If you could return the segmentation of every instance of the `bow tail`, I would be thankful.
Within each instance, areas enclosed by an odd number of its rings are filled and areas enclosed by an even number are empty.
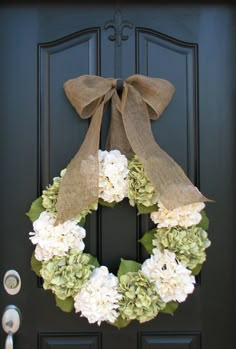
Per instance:
[[[128,158],[131,158],[134,154],[129,142],[124,128],[124,124],[122,119],[121,108],[121,102],[118,95],[116,91],[115,91],[112,98],[111,111],[111,117],[108,135],[107,139],[106,148],[107,150],[111,150],[115,149],[118,150]]]
[[[206,197],[204,197],[196,187],[192,183],[181,168],[156,142],[153,136],[147,106],[144,102],[139,92],[132,86],[129,85],[125,87],[126,91],[124,98],[123,114],[122,112],[124,126],[127,137],[134,152],[143,164],[146,175],[154,186],[160,202],[168,209],[174,209],[174,208],[198,202],[209,201]]]
[[[98,153],[102,118],[105,100],[103,100],[94,113],[88,130],[82,145],[77,153],[67,167],[66,172],[61,181],[56,208],[57,210],[57,216],[55,224],[61,223],[65,221],[73,218],[80,214],[85,209],[97,202],[98,194],[98,176],[99,170]]]

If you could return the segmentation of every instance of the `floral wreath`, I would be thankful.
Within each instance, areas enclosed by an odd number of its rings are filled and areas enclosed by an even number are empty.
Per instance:
[[[179,303],[184,302],[189,294],[194,291],[195,277],[199,273],[206,258],[206,250],[211,244],[206,231],[208,227],[208,219],[204,210],[205,204],[201,201],[195,202],[172,208],[167,208],[161,200],[162,195],[153,185],[139,156],[135,154],[129,158],[118,149],[113,149],[109,151],[99,149],[95,158],[98,162],[98,183],[96,200],[68,219],[58,220],[63,181],[66,183],[66,177],[70,171],[71,164],[42,191],[42,195],[33,202],[27,214],[33,223],[33,232],[30,232],[30,240],[35,246],[31,261],[32,270],[43,280],[43,288],[52,292],[55,296],[57,306],[67,313],[73,310],[81,316],[87,318],[88,322],[100,324],[106,322],[119,328],[127,326],[132,320],[137,320],[141,323],[151,320],[161,313],[173,314]],[[83,240],[87,234],[84,227],[86,218],[101,205],[113,207],[127,197],[130,205],[137,208],[138,214],[150,214],[150,218],[156,225],[152,230],[145,232],[139,241],[150,255],[142,264],[132,260],[121,260],[116,277],[106,266],[100,265],[96,257],[84,252],[85,246]]]

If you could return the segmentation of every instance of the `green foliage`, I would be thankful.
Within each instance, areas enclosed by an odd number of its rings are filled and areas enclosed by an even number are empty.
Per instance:
[[[94,266],[95,267],[99,267],[99,263],[96,257],[92,256],[93,255],[88,254],[89,258],[89,264]]]
[[[121,261],[118,272],[117,274],[119,278],[123,275],[128,273],[129,272],[136,272],[141,269],[141,264],[137,262],[131,260],[127,260],[121,259]]]
[[[208,231],[209,225],[209,220],[207,216],[205,211],[201,211],[202,218],[198,225],[197,226],[202,228],[202,229],[206,231],[207,229]]]
[[[41,276],[40,271],[42,267],[42,262],[38,261],[35,257],[35,256],[34,252],[31,257],[31,267],[32,271],[34,271],[39,278]]]
[[[112,325],[118,328],[118,329],[123,328],[129,325],[131,321],[131,320],[124,319],[119,316],[115,322],[111,323],[111,325]]]
[[[85,227],[84,226],[86,222],[86,217],[82,218],[81,219],[79,222],[79,224],[81,227]]]
[[[137,204],[138,214],[149,214],[158,210],[158,206],[156,205],[149,206],[145,206],[141,204]]]
[[[98,201],[96,201],[96,202],[92,204],[87,208],[81,211],[79,215],[76,216],[76,218],[81,226],[81,221],[83,225],[85,221],[87,215],[92,213],[93,210],[97,210],[98,206]]]
[[[115,201],[114,201],[110,203],[105,201],[101,198],[99,198],[98,202],[100,205],[112,208],[116,206],[115,205],[118,203]]]
[[[67,312],[71,312],[73,309],[74,303],[74,299],[71,297],[69,297],[63,300],[59,298],[56,295],[55,298],[57,307],[59,307],[62,311]]]
[[[30,209],[26,214],[30,219],[33,223],[40,215],[45,209],[44,208],[42,205],[42,197],[39,197],[32,203]]]
[[[177,308],[178,308],[179,304],[178,302],[172,301],[165,304],[167,305],[164,307],[165,308],[160,311],[163,313],[164,313],[168,314],[173,315]]]
[[[139,240],[138,241],[143,245],[146,250],[148,254],[151,254],[153,249],[153,244],[152,242],[155,236],[155,234],[157,231],[157,229],[156,228],[144,233],[143,237]]]
[[[198,264],[192,271],[192,274],[195,276],[199,274],[202,268],[202,264]]]

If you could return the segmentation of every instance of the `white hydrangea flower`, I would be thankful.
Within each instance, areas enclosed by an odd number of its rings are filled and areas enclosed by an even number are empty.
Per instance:
[[[62,224],[54,226],[55,222],[55,217],[52,212],[43,211],[40,215],[38,219],[34,221],[33,225],[34,231],[28,234],[32,236],[30,238],[31,242],[36,245],[35,252],[35,256],[37,260],[42,261],[46,261],[50,259],[54,256],[62,256],[66,255],[67,251],[72,248],[78,249],[79,251],[83,251],[85,246],[82,240],[86,235],[85,229],[79,226],[76,220],[70,220],[66,221]]]
[[[110,203],[115,201],[118,202],[123,200],[128,194],[128,161],[125,155],[122,155],[119,150],[104,151],[100,150],[98,151],[99,163],[99,198],[101,198],[105,201]]]
[[[151,213],[150,217],[155,224],[158,224],[158,228],[162,228],[164,227],[169,228],[179,226],[186,228],[190,226],[198,224],[202,218],[200,211],[204,209],[205,205],[203,202],[195,203],[187,205],[170,210],[166,209],[160,201],[158,204],[159,210]]]
[[[181,302],[185,301],[187,295],[193,292],[194,288],[195,279],[193,275],[191,275],[191,271],[186,268],[183,264],[177,261],[175,253],[165,250],[162,252],[156,248],[153,250],[153,254],[149,259],[145,260],[142,266],[142,271],[149,280],[155,284],[158,293],[164,302],[176,301]]]
[[[79,293],[74,298],[75,302],[74,305],[76,312],[81,312],[81,316],[86,317],[90,323],[95,323],[97,322],[99,326],[103,320],[112,323],[117,319],[118,315],[117,309],[118,307],[118,301],[123,297],[117,292],[118,282],[118,278],[108,271],[107,267],[101,266],[100,268],[95,268],[91,275],[89,280],[85,284]]]

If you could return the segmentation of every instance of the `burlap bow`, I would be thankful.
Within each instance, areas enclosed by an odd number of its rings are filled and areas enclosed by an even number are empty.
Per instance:
[[[101,124],[105,104],[111,99],[111,120],[107,143],[107,150],[118,149],[129,158],[135,153],[143,165],[147,176],[158,194],[158,198],[166,208],[171,209],[191,203],[208,201],[191,182],[177,163],[164,151],[157,144],[152,133],[150,119],[157,120],[172,98],[175,88],[169,81],[158,78],[152,78],[141,75],[132,75],[124,81],[121,99],[117,93],[116,86],[117,80],[88,75],[84,75],[67,81],[64,85],[65,93],[81,118],[86,119],[91,117],[90,125],[82,145],[77,153],[68,166],[65,174],[61,181],[57,204],[57,223],[61,223],[78,215],[81,211],[97,201],[98,197],[98,187],[99,171],[98,154]]]

